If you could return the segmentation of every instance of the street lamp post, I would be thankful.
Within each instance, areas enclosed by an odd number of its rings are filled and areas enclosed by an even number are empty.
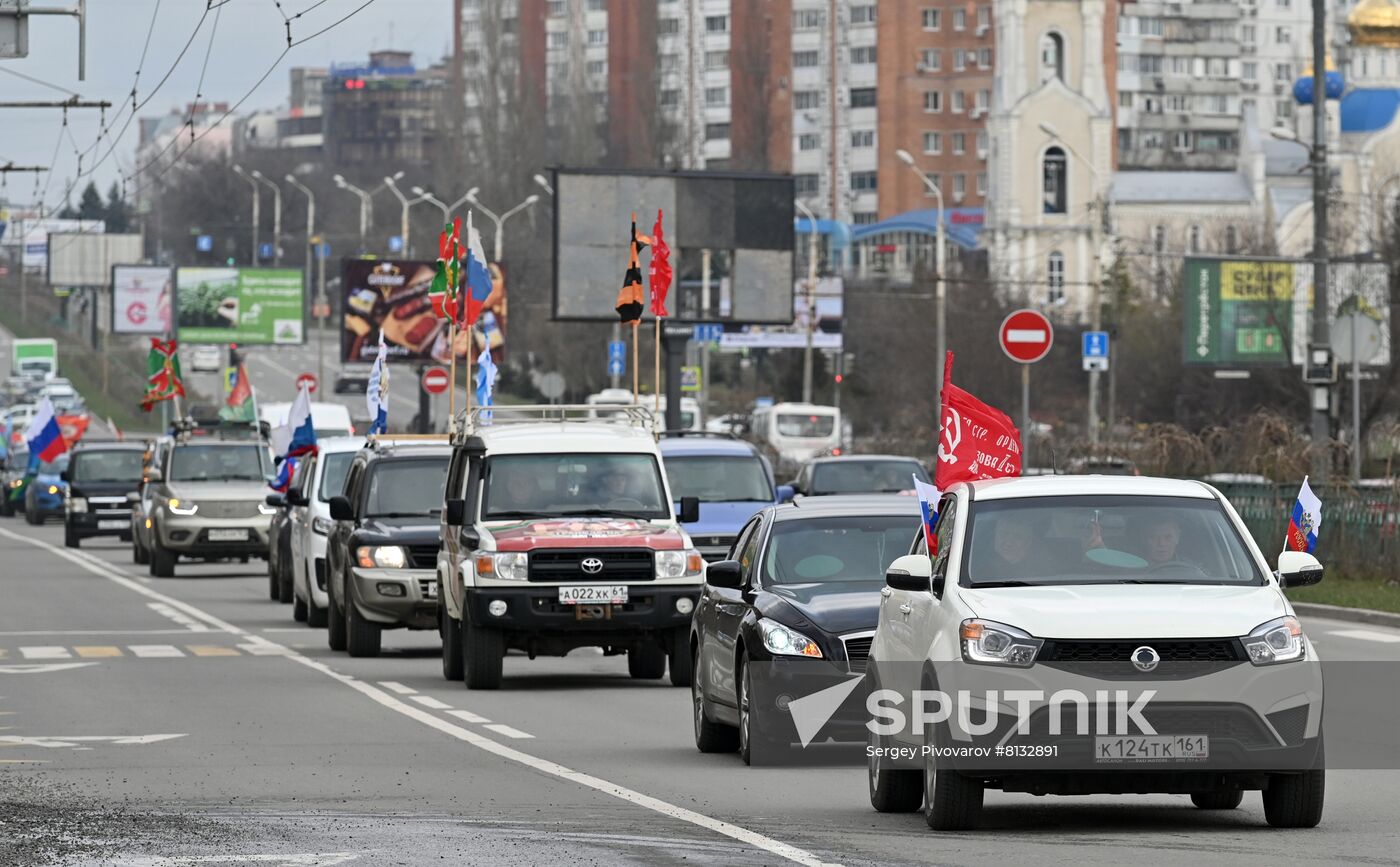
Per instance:
[[[366,238],[369,224],[372,219],[372,201],[371,194],[349,183],[341,175],[337,174],[332,177],[337,187],[348,191],[360,198],[359,231],[359,253],[365,252]]]
[[[1308,349],[1309,361],[1320,359],[1330,368],[1331,360],[1329,313],[1328,190],[1330,183],[1327,152],[1325,59],[1327,48],[1325,0],[1312,0],[1312,30],[1313,139],[1310,151],[1313,186],[1313,287],[1312,334]],[[1330,471],[1330,458],[1326,445],[1330,437],[1330,383],[1313,386],[1311,433],[1313,447],[1312,473],[1318,480],[1327,481]],[[1359,464],[1361,445],[1358,441],[1355,462]]]
[[[235,173],[250,183],[253,192],[252,207],[252,223],[251,238],[252,242],[251,263],[256,267],[258,255],[258,229],[260,217],[260,189],[257,180],[244,171],[239,164],[234,164],[233,169]]]
[[[801,200],[795,200],[794,204],[808,222],[808,273],[806,283],[806,341],[803,368],[803,403],[812,403],[813,395],[814,336],[816,312],[815,307],[815,298],[817,274],[817,217]]]
[[[490,210],[479,201],[476,194],[480,188],[472,187],[461,201],[470,203],[492,220],[495,226],[495,231],[493,248],[494,252],[493,261],[500,262],[503,256],[503,231],[504,223],[511,217],[535,204],[539,199],[538,194],[532,194],[515,206],[499,216]]]
[[[289,184],[307,197],[307,210],[305,256],[305,286],[307,292],[311,290],[313,260],[317,251],[315,247],[315,198],[312,190],[298,181],[293,174],[288,173],[284,178]],[[323,299],[317,298],[318,303]]]
[[[543,174],[537,173],[532,176],[533,182],[541,188],[548,195],[553,197],[555,192],[548,179]]]
[[[935,263],[937,278],[935,293],[936,321],[936,388],[940,408],[942,401],[942,391],[945,375],[946,345],[946,245],[944,200],[940,188],[927,174],[917,167],[913,157],[907,150],[897,149],[896,156],[912,170],[935,196],[937,204],[937,217]]]
[[[255,169],[250,174],[256,180],[270,187],[273,191],[274,198],[273,261],[274,266],[280,265],[281,251],[281,196],[280,187],[272,181],[265,177],[260,171]]]
[[[410,207],[414,204],[427,200],[426,196],[420,194],[412,199],[407,198],[397,187],[396,180],[402,175],[401,171],[398,175],[385,177],[383,182],[401,204],[401,216],[400,233],[404,254],[411,255],[409,240],[410,228],[409,213]]]
[[[438,199],[423,187],[419,186],[414,186],[410,190],[422,200],[427,202],[435,206],[441,211],[443,218],[445,224],[451,221],[451,208],[445,203]]]

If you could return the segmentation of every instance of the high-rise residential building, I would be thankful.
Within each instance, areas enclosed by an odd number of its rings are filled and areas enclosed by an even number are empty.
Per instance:
[[[372,51],[368,63],[332,67],[323,89],[324,153],[328,164],[339,169],[362,168],[374,171],[426,163],[440,156],[436,149],[445,131],[442,121],[448,104],[447,79],[442,66],[422,70],[413,66],[410,52]]]

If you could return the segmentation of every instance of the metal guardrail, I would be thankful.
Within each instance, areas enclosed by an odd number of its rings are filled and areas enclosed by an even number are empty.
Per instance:
[[[638,404],[627,405],[617,404],[598,405],[584,404],[548,404],[544,405],[516,405],[474,406],[457,414],[453,421],[452,442],[458,445],[468,436],[483,428],[511,424],[578,423],[611,424],[644,429],[654,436],[659,434],[656,418],[650,410]]]

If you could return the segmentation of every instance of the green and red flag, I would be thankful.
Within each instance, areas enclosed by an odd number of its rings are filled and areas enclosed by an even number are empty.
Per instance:
[[[227,421],[250,422],[256,420],[256,410],[252,384],[242,357],[235,351],[230,351],[231,366],[226,375],[225,382],[226,397],[225,406],[220,408],[219,417]]]
[[[638,235],[636,228],[636,216],[634,211],[632,216],[628,266],[615,308],[622,323],[636,323],[640,321],[644,308],[644,294],[642,276],[638,256],[651,240],[642,235]]]
[[[149,412],[155,403],[185,395],[178,356],[178,344],[176,340],[165,341],[153,337],[148,355],[148,386],[141,404],[143,410]]]
[[[458,302],[457,295],[462,279],[461,260],[465,253],[461,240],[461,218],[456,218],[445,226],[439,240],[439,253],[436,263],[436,271],[430,290],[430,298],[434,315],[441,319],[455,318]]]

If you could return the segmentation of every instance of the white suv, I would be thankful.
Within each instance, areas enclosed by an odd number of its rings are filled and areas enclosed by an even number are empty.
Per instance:
[[[287,493],[291,510],[291,561],[294,618],[313,627],[326,627],[329,601],[326,589],[326,550],[327,536],[334,523],[330,518],[329,501],[331,497],[341,494],[347,471],[354,456],[365,445],[364,437],[336,437],[319,441],[318,453],[306,459],[308,464],[297,472],[296,485]]]
[[[1312,555],[1284,551],[1274,573],[1230,503],[1204,483],[1150,478],[1049,476],[956,484],[940,502],[934,558],[921,541],[889,566],[867,677],[870,711],[869,782],[872,805],[881,812],[925,809],[929,826],[941,831],[976,827],[986,787],[1039,794],[1181,793],[1203,809],[1234,809],[1246,790],[1262,790],[1266,819],[1276,827],[1312,827],[1321,819],[1324,785],[1321,736],[1322,666],[1280,588],[1318,582],[1323,568]]]

